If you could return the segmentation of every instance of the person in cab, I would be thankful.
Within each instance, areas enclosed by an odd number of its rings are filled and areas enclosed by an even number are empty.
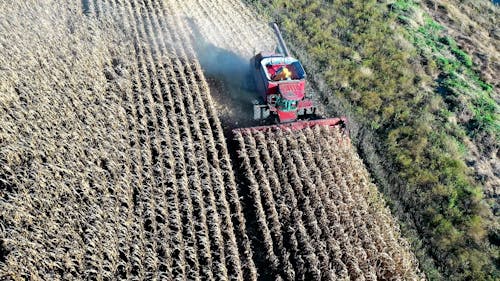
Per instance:
[[[279,68],[276,72],[272,78],[273,82],[274,81],[291,80],[291,72],[286,66],[282,66],[284,67]]]

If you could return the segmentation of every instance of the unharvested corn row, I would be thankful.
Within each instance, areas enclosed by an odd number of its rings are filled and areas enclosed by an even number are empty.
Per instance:
[[[370,181],[367,171],[347,138],[335,128],[317,126],[299,131],[277,130],[268,132],[252,131],[238,131],[235,136],[242,164],[240,170],[249,179],[252,198],[255,202],[254,211],[264,241],[263,246],[270,264],[278,265],[269,268],[267,274],[283,280],[420,280],[425,278],[420,272],[415,258],[409,249],[408,243],[400,237],[399,230],[379,196],[376,188]]]

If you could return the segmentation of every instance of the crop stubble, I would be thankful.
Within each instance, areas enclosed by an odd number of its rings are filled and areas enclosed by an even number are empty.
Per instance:
[[[43,1],[13,6],[12,20],[27,18],[35,26],[44,24],[38,45],[27,45],[22,47],[40,53],[36,56],[21,49],[12,48],[11,52],[20,56],[18,61],[51,62],[40,69],[33,67],[24,77],[40,76],[40,81],[6,80],[3,86],[9,91],[27,87],[22,96],[28,102],[22,105],[15,94],[11,95],[17,108],[4,99],[2,105],[4,112],[24,113],[42,109],[35,99],[43,98],[45,107],[37,123],[28,122],[27,117],[2,114],[2,124],[11,124],[2,128],[2,183],[10,188],[3,195],[2,247],[6,254],[1,274],[13,278],[26,277],[48,279],[98,278],[119,277],[123,278],[196,280],[200,279],[239,280],[257,279],[244,220],[225,142],[200,66],[196,60],[188,37],[181,31],[186,28],[170,2],[154,1],[87,1],[87,17],[83,16],[78,4],[57,4]],[[49,155],[41,159],[24,154],[45,154],[46,146],[61,151],[66,141],[74,151],[84,150],[86,156],[63,152],[55,158]],[[66,79],[73,80],[81,84],[46,88],[53,93],[45,96],[39,84]],[[4,34],[23,36],[37,36],[31,33],[24,35],[26,26],[16,23],[5,27]],[[68,183],[62,180],[57,171],[47,170],[45,161],[53,162],[67,173],[66,179],[79,178],[81,182]],[[74,48],[77,53],[65,53],[66,44],[91,37]],[[61,59],[74,60],[83,73],[71,73],[74,66],[62,63]],[[62,32],[57,47],[51,40],[53,29]],[[43,185],[42,179],[29,177],[27,173],[42,174],[52,186]],[[61,138],[60,134],[75,135],[81,142]],[[69,31],[63,30],[72,19],[78,27]],[[99,44],[98,54],[84,43]],[[15,69],[8,69],[7,76],[18,78]],[[60,99],[66,104],[58,108],[50,106]],[[65,108],[70,116],[68,120],[61,118],[65,112],[57,113]],[[95,124],[83,116],[94,113]],[[31,165],[14,161],[15,156],[22,161],[32,161]],[[25,130],[27,138],[22,140],[18,132]],[[46,202],[46,206],[33,202],[32,198]],[[32,130],[42,130],[35,140]],[[29,217],[29,226],[18,217]],[[67,122],[67,126],[59,126],[59,119]],[[44,229],[52,227],[54,232],[44,233]],[[38,14],[40,23],[31,19]],[[75,128],[71,124],[86,126]]]

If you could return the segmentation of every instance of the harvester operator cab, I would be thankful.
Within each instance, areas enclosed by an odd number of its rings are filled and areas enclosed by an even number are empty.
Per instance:
[[[300,80],[306,78],[305,72],[302,66],[298,60],[294,58],[288,57],[275,57],[271,56],[262,58],[261,62],[261,66],[264,71],[265,75],[269,81]]]
[[[315,114],[315,109],[313,101],[305,95],[306,89],[306,74],[302,65],[299,60],[291,56],[282,37],[278,27],[276,23],[271,23],[274,29],[279,43],[279,52],[270,53],[266,52],[261,52],[257,54],[251,59],[250,64],[255,80],[256,87],[260,97],[256,99],[253,106],[254,120],[275,120],[281,124],[290,123],[297,121],[299,117],[308,117]],[[273,117],[268,119],[271,115]]]
[[[287,66],[282,66],[276,71],[272,77],[273,82],[274,81],[291,80],[292,74],[292,73],[288,68]]]

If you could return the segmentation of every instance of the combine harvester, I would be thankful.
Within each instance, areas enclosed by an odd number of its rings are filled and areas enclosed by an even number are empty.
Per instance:
[[[286,129],[297,130],[318,125],[336,127],[338,126],[345,131],[348,120],[344,117],[337,118],[319,119],[316,115],[316,109],[311,99],[307,97],[305,93],[306,83],[306,74],[299,60],[291,56],[278,27],[276,23],[271,23],[279,42],[280,52],[260,52],[251,59],[250,66],[260,98],[255,102],[253,107],[254,115],[254,120],[259,120],[263,123],[274,123],[271,125],[235,129],[234,132],[240,132],[265,131],[279,129]]]

